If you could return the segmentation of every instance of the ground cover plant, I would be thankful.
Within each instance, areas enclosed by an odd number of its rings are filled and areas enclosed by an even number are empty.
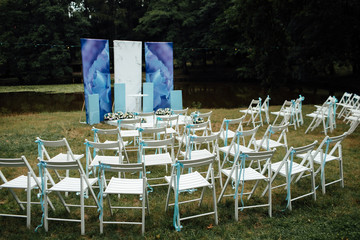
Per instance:
[[[239,213],[239,222],[234,222],[234,199],[225,197],[218,205],[219,217],[219,225],[215,227],[213,217],[205,217],[182,222],[183,228],[181,232],[176,232],[172,224],[173,208],[164,212],[167,187],[159,187],[149,194],[150,212],[146,217],[146,230],[144,238],[149,239],[300,239],[360,239],[360,193],[359,189],[360,171],[360,165],[358,159],[360,155],[360,129],[357,129],[354,133],[346,138],[343,143],[344,174],[345,188],[341,188],[338,184],[331,185],[327,190],[326,194],[322,195],[320,187],[317,191],[317,202],[309,197],[293,202],[293,211],[285,210],[286,204],[286,191],[282,188],[273,190],[273,218],[269,217],[265,208],[247,209]],[[0,157],[17,157],[25,155],[37,174],[37,146],[35,142],[36,137],[51,140],[56,140],[66,137],[74,153],[85,153],[85,139],[93,140],[93,134],[91,126],[79,123],[80,111],[70,112],[12,114],[0,116]],[[142,238],[139,226],[105,225],[104,234],[99,235],[99,226],[98,213],[96,209],[86,209],[86,236],[80,237],[80,225],[76,223],[50,222],[48,234],[41,228],[38,232],[34,232],[35,227],[40,223],[41,215],[40,206],[32,206],[32,228],[28,231],[24,219],[0,217],[0,232],[2,238],[20,238],[33,239],[44,238],[67,239],[91,238],[100,239],[115,239],[124,238],[133,239]],[[304,133],[311,120],[305,116],[305,125],[296,130],[289,126],[288,139],[289,146],[299,146],[311,143],[315,140],[321,142],[324,137],[320,127],[306,135]],[[239,109],[197,109],[202,112],[213,111],[212,122],[213,132],[218,130],[224,117],[229,119],[240,117]],[[0,211],[10,210],[17,214],[21,212],[11,196],[7,190],[1,190],[0,195]],[[338,177],[338,168],[335,163],[326,164],[326,178],[330,180]],[[54,195],[52,199],[56,208],[54,215],[58,217],[67,216],[66,212]],[[340,135],[350,127],[338,119],[337,127],[330,136]],[[306,180],[300,182],[292,190],[292,195],[310,188],[310,184]],[[182,214],[199,212],[197,205],[190,205],[182,209]],[[279,149],[275,154],[273,162],[280,161],[285,154],[284,150]],[[211,200],[209,190],[202,208],[211,208]],[[267,201],[260,197],[262,186],[250,201]],[[305,114],[314,110],[314,106],[306,105],[302,107]],[[129,213],[128,218],[140,218],[140,212]],[[265,124],[257,134],[257,138],[261,137],[267,127]],[[153,170],[152,174],[164,174],[164,169]],[[105,124],[96,124],[96,128],[110,128]],[[279,110],[281,106],[270,106],[271,111]],[[217,197],[221,191],[218,181],[216,187]],[[125,202],[132,203],[133,198],[124,198]],[[320,173],[316,177],[316,186],[320,181]],[[136,162],[136,154],[132,153],[131,158]],[[85,165],[85,157],[81,162]],[[119,201],[114,197],[111,201]],[[37,200],[34,193],[33,201]],[[105,211],[106,218],[109,213]],[[77,215],[76,211],[71,214]]]

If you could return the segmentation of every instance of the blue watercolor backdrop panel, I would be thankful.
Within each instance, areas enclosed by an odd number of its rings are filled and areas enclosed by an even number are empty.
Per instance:
[[[109,45],[109,40],[95,39],[81,39],[81,49],[83,69],[84,87],[85,95],[86,111],[86,115],[87,123],[89,123],[88,118],[89,116],[87,103],[88,103],[87,99],[89,94],[99,94],[99,101],[100,121],[103,121],[105,113],[111,112],[112,103],[111,98],[110,64]]]
[[[154,85],[154,95],[153,110],[155,111],[159,108],[171,108],[170,96],[171,90],[173,90],[173,42],[145,42],[145,53],[146,75],[146,82],[152,82]]]

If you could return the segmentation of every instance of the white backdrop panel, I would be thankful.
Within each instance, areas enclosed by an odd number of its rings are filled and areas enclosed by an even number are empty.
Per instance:
[[[133,96],[141,94],[142,64],[142,42],[136,41],[124,41],[114,40],[114,71],[115,83],[125,83],[126,93],[126,110],[132,112],[141,112],[141,96]]]

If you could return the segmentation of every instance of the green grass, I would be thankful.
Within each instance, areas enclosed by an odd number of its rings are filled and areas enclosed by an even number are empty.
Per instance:
[[[83,93],[84,91],[84,87],[83,83],[78,83],[80,84],[67,84],[47,85],[33,85],[13,86],[0,86],[0,93],[15,92],[32,92],[53,93]]]
[[[293,203],[293,211],[283,211],[286,205],[286,190],[277,188],[273,192],[273,217],[269,218],[266,208],[246,209],[239,213],[239,222],[234,222],[234,203],[232,198],[225,198],[218,204],[219,218],[219,226],[211,226],[214,222],[212,217],[206,217],[184,221],[182,232],[176,232],[172,225],[173,207],[168,212],[164,211],[167,188],[161,187],[155,188],[154,192],[149,194],[150,206],[150,214],[146,218],[145,239],[360,239],[360,193],[359,189],[360,175],[360,166],[359,162],[360,152],[360,130],[358,129],[344,140],[343,145],[345,188],[340,188],[338,183],[328,187],[326,195],[322,195],[319,188],[317,192],[317,201],[313,201],[311,197],[304,198]],[[66,137],[74,153],[85,153],[84,139],[93,140],[93,134],[89,125],[79,124],[80,112],[55,112],[34,114],[4,115],[0,117],[0,157],[17,157],[25,154],[37,174],[37,146],[34,141],[36,137],[52,140]],[[41,211],[39,206],[34,206],[32,213],[32,230],[26,230],[25,219],[0,217],[0,232],[2,238],[33,239],[43,238],[68,239],[117,239],[121,238],[132,239],[142,238],[140,226],[105,225],[104,235],[99,235],[99,221],[96,209],[86,209],[86,233],[84,237],[80,236],[80,225],[76,223],[50,222],[48,234],[42,228],[35,234],[34,229],[40,223]],[[299,146],[311,143],[315,140],[322,141],[324,135],[319,128],[305,136],[304,132],[311,120],[305,117],[305,125],[296,131],[290,126],[288,134],[288,146]],[[203,112],[213,110],[212,125],[214,131],[218,130],[224,117],[229,118],[236,118],[241,116],[237,109],[199,109]],[[0,192],[0,211],[10,210],[16,213],[21,213],[8,191],[4,190]],[[52,199],[56,207],[56,212],[51,214],[61,218],[69,216],[53,194]],[[309,189],[310,183],[305,180],[292,188],[292,194],[295,195]],[[329,163],[326,167],[327,178],[334,179],[338,174],[337,164]],[[330,136],[342,134],[349,126],[338,120],[338,125],[336,129]],[[196,206],[190,205],[180,209],[183,215],[200,212]],[[267,201],[259,196],[264,186],[261,186],[250,201],[261,202]],[[273,162],[280,161],[284,154],[284,150],[279,149],[275,154]],[[210,190],[206,195],[207,199],[202,207],[206,210],[211,207]],[[303,107],[305,113],[311,112],[314,108],[308,105]],[[257,138],[261,137],[266,128],[266,125],[258,131]],[[165,174],[164,170],[155,169],[152,173],[157,174]],[[131,212],[130,216],[139,219],[140,214]],[[109,128],[104,124],[97,124],[97,128]],[[278,110],[281,106],[271,106],[272,111]],[[3,172],[8,175],[16,175],[17,171],[11,172]],[[219,196],[220,186],[217,181],[216,190]],[[120,198],[129,204],[133,200]],[[320,180],[319,174],[316,178],[317,186]],[[109,213],[105,210],[105,217],[109,219]],[[132,154],[132,158],[135,162],[136,155]],[[86,203],[92,203],[90,197]],[[117,202],[117,197],[111,200]],[[75,211],[71,216],[77,216]],[[24,198],[26,194],[19,194]],[[33,194],[33,200],[37,199]]]

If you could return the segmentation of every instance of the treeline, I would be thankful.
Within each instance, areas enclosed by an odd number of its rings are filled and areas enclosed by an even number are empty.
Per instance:
[[[71,63],[80,60],[80,38],[93,38],[110,39],[110,47],[113,40],[164,41],[174,42],[175,66],[186,72],[190,66],[205,67],[210,64],[232,71],[233,80],[246,79],[260,82],[266,86],[293,81],[298,82],[311,81],[319,77],[333,76],[341,69],[354,76],[359,76],[360,60],[360,2],[356,0],[178,0],[81,0],[74,1],[64,0],[0,0],[0,78],[17,78],[22,84],[70,82],[73,70]]]

